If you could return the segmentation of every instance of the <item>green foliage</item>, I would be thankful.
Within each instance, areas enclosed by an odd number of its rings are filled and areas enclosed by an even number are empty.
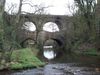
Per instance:
[[[83,55],[96,56],[100,56],[100,52],[96,50],[98,49],[95,48],[91,48],[86,50],[80,51],[78,50],[74,51],[74,53]]]
[[[86,30],[87,29],[87,32],[86,33],[89,33],[89,36],[92,35],[92,33],[94,33],[95,32],[95,24],[96,22],[95,22],[96,20],[95,20],[96,19],[95,17],[97,16],[95,14],[96,11],[95,10],[96,10],[96,3],[95,0],[75,0],[77,6],[79,9],[78,9],[78,13],[77,13],[79,15],[80,19],[78,20],[79,22],[81,22],[80,25],[81,26],[83,24]],[[80,21],[79,20],[83,20],[83,23]],[[77,16],[78,17],[78,16]],[[85,24],[84,24],[85,23]],[[86,25],[85,24],[86,24]],[[94,32],[93,32],[94,31]]]
[[[4,32],[2,27],[3,25],[3,16],[2,15],[4,11],[5,0],[1,0],[0,3],[1,1],[0,6],[0,49],[3,41],[1,40],[3,40],[3,36]]]
[[[3,38],[3,36],[4,32],[2,28],[3,22],[1,12],[0,15],[0,49],[2,50]]]
[[[37,56],[39,51],[40,51],[39,48],[35,47],[31,47],[31,49],[34,55]]]
[[[84,52],[83,53],[83,54],[90,55],[100,55],[100,51],[99,53],[95,48],[92,48]]]
[[[78,7],[78,11],[77,9],[76,13],[74,13],[71,19],[73,20],[71,20],[73,25],[71,29],[70,30],[70,34],[67,34],[67,37],[71,39],[68,39],[68,41],[66,41],[67,45],[66,47],[68,48],[69,46],[69,49],[73,50],[78,48],[80,44],[81,43],[85,43],[83,42],[90,43],[94,44],[96,41],[95,42],[96,38],[96,24],[98,20],[96,20],[96,16],[97,18],[96,13],[96,5],[95,0],[74,0],[77,7]]]
[[[32,50],[29,48],[24,48],[26,49],[22,49],[13,51],[12,55],[11,56],[12,62],[10,68],[13,69],[19,69],[33,67],[37,67],[42,66],[45,64],[42,62],[34,55],[33,54]]]

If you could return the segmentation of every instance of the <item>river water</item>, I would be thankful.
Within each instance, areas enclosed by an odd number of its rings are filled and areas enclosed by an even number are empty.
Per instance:
[[[5,70],[0,72],[0,75],[100,75],[100,57],[90,56],[78,55],[80,56],[74,55],[76,56],[72,55],[66,55],[66,57],[59,57],[59,59],[55,59],[53,60],[48,62],[48,64],[47,64],[43,67],[30,69],[15,71],[13,70],[9,71],[5,71]]]

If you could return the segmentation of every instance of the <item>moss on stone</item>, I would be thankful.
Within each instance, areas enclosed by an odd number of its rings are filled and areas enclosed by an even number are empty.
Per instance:
[[[25,68],[36,67],[43,66],[45,63],[41,61],[35,56],[30,48],[24,48],[26,49],[22,49],[13,51],[13,52],[11,56],[11,60],[12,60],[10,64],[10,68],[13,69],[21,69]]]

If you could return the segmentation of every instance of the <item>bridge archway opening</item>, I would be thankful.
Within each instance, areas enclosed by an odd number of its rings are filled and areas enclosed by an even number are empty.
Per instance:
[[[25,39],[22,43],[21,41],[21,45],[23,48],[32,47],[35,45],[35,40],[30,38]]]
[[[57,52],[59,49],[59,45],[57,41],[53,39],[50,39],[46,41],[43,46],[43,53],[44,57],[48,59],[49,60],[54,59],[58,54],[57,53],[59,52]]]
[[[62,46],[63,44],[63,42],[61,40],[57,39],[52,39],[56,41],[59,46]]]
[[[36,27],[34,23],[32,22],[27,21],[27,22],[24,23],[22,27],[22,29],[24,29],[28,31],[32,32],[36,31]]]
[[[43,25],[43,30],[49,32],[59,32],[60,30],[57,24],[53,22],[48,22]]]

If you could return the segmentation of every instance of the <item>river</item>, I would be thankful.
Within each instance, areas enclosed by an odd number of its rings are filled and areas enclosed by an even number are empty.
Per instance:
[[[30,69],[22,70],[15,71],[13,70],[9,71],[5,70],[0,72],[0,75],[100,75],[100,57],[93,56],[89,56],[81,55],[76,57],[73,55],[66,55],[66,57],[53,60],[49,62],[43,67]]]

